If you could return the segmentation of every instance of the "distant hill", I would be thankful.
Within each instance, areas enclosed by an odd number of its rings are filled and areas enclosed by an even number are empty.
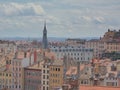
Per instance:
[[[42,38],[34,37],[36,38],[32,37],[34,38],[21,37],[7,37],[3,38],[0,38],[2,40],[9,40],[13,41],[20,40],[25,40],[34,41],[32,40],[42,41]],[[61,37],[48,37],[48,40],[51,41],[62,41],[60,42],[64,41],[66,41],[64,40],[69,38]],[[88,40],[93,39],[100,39],[97,37],[83,37],[79,38],[76,39],[84,39]]]

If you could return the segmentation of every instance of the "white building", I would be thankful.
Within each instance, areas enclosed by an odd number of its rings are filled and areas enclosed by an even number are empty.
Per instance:
[[[118,87],[119,83],[118,82],[118,78],[116,77],[106,77],[104,80],[104,86],[107,86]]]
[[[49,65],[51,64],[47,63],[44,63],[42,66],[42,83],[41,81],[42,85],[42,89],[40,90],[49,90]]]
[[[88,63],[93,57],[93,50],[92,49],[88,49],[82,46],[60,46],[62,47],[55,46],[51,46],[50,48],[52,52],[54,52],[56,56],[57,60],[59,60],[63,59],[64,56],[66,56],[70,58],[71,59],[80,61],[82,63]]]

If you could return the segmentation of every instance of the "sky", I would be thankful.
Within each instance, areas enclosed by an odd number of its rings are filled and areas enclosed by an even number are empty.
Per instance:
[[[48,37],[66,37],[70,38],[89,37],[101,37],[103,36],[106,31],[107,33],[108,28],[112,30],[119,30],[120,28],[120,0],[0,0],[0,37],[42,37],[42,36],[44,24],[45,20],[47,24]]]

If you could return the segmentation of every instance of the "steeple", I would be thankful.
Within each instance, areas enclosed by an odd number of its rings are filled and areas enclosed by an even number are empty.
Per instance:
[[[44,25],[43,34],[42,47],[43,49],[47,49],[48,48],[48,44],[47,35],[46,22],[45,20]]]
[[[44,21],[44,30],[46,30],[47,32],[46,25],[46,21]]]

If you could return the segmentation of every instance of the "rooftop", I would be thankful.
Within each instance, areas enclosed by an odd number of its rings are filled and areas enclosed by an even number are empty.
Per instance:
[[[120,90],[120,87],[109,87],[105,86],[107,87],[99,86],[80,86],[80,90]]]

